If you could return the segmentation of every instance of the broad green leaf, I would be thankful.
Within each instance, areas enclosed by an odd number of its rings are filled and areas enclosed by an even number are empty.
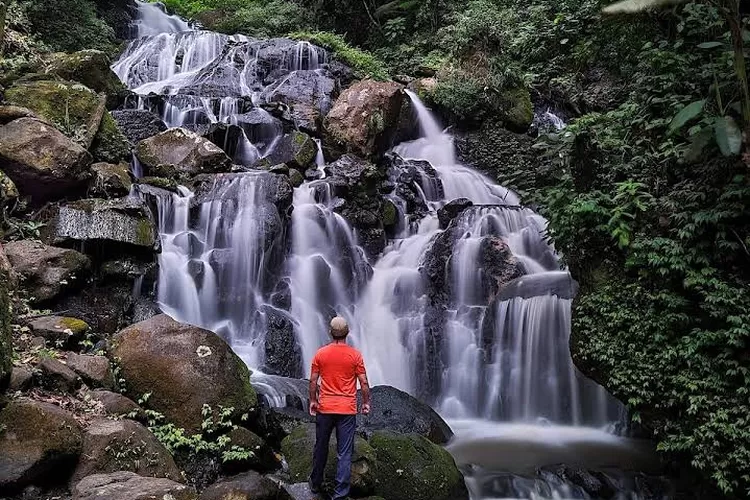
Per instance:
[[[699,115],[702,111],[705,104],[705,100],[699,100],[701,101],[696,101],[684,107],[672,120],[668,129],[668,133],[673,133],[684,125],[689,121]]]
[[[698,48],[705,49],[709,49],[719,47],[723,47],[724,45],[722,42],[714,41],[710,42],[707,42],[697,45]]]
[[[721,151],[724,156],[730,156],[739,154],[741,150],[742,140],[742,134],[734,119],[728,115],[717,119],[715,126],[715,131],[716,139]]]
[[[623,0],[604,8],[602,11],[605,14],[635,13],[658,8],[674,4],[686,3],[689,0]]]

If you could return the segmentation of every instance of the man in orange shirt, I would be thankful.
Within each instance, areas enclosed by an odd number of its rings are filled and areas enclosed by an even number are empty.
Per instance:
[[[349,495],[352,458],[356,425],[357,403],[356,393],[358,380],[361,386],[363,402],[362,413],[366,415],[370,413],[370,393],[362,354],[356,349],[346,344],[346,340],[349,330],[346,320],[337,316],[330,322],[330,335],[334,341],[318,350],[312,362],[309,390],[310,404],[309,410],[311,415],[316,416],[316,440],[313,459],[313,467],[309,482],[312,493],[318,493],[323,482],[328,453],[330,437],[335,427],[336,431],[338,460],[333,500],[343,500]],[[318,379],[322,382],[318,389]]]

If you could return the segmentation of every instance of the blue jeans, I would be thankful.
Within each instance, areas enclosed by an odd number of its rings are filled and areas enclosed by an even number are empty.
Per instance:
[[[356,424],[356,415],[328,414],[318,413],[316,419],[316,440],[313,459],[313,467],[310,479],[313,485],[319,487],[323,484],[325,468],[328,456],[330,437],[334,428],[336,429],[337,447],[337,467],[335,479],[335,487],[333,495],[334,500],[345,499],[348,495],[350,490],[351,470]]]

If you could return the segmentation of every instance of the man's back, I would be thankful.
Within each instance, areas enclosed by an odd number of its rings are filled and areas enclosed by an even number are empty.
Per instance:
[[[357,385],[357,377],[365,373],[363,357],[358,350],[344,343],[333,343],[320,348],[313,359],[313,371],[317,371],[320,375],[321,380],[318,411],[322,413],[352,415],[357,413],[356,395]]]

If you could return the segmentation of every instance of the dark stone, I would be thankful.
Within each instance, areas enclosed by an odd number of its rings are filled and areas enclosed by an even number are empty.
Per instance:
[[[618,490],[616,486],[611,483],[603,473],[592,470],[588,470],[578,466],[563,464],[542,467],[540,471],[546,471],[558,477],[564,481],[579,486],[594,498],[614,498]]]
[[[113,390],[115,383],[109,361],[105,356],[93,355],[81,355],[71,352],[66,354],[66,365],[79,375],[88,386],[93,387],[100,387]]]
[[[22,366],[14,366],[11,371],[10,379],[8,389],[13,392],[18,391],[25,391],[31,388],[33,384],[33,374],[30,368],[24,365]]]
[[[87,393],[91,400],[101,403],[107,413],[111,415],[120,417],[125,416],[134,415],[135,419],[144,422],[146,421],[146,416],[142,408],[133,401],[122,394],[106,390],[98,389]]]
[[[294,320],[287,312],[265,306],[267,328],[265,340],[265,372],[286,377],[298,378],[302,376],[301,357],[301,349],[297,343],[294,326]]]
[[[489,303],[497,294],[501,290],[513,280],[524,275],[525,271],[523,266],[512,253],[506,242],[501,238],[494,236],[487,236],[481,240],[481,250],[479,266],[483,270],[482,277],[482,285],[484,292],[486,301]]]
[[[126,110],[119,110],[111,112],[120,129],[127,138],[130,143],[134,145],[144,140],[154,136],[167,129],[166,124],[156,115],[146,110],[137,110],[130,109]]]
[[[471,200],[464,198],[460,198],[452,200],[438,210],[437,214],[441,229],[446,229],[451,221],[467,208],[474,204]]]
[[[80,341],[83,340],[84,336],[89,330],[89,325],[85,322],[77,318],[56,316],[43,316],[28,320],[27,325],[33,334],[43,337],[52,345],[73,349],[77,348]]]
[[[326,71],[295,71],[285,77],[279,85],[272,87],[272,91],[265,94],[265,100],[286,103],[290,108],[291,119],[298,128],[316,135],[320,135],[323,119],[333,106],[333,101],[338,94],[338,87],[335,79]]]
[[[256,473],[251,471],[236,476],[225,478],[212,485],[201,493],[199,500],[292,500],[285,490],[280,487],[277,483]]]
[[[241,473],[248,470],[252,470],[262,472],[270,472],[281,468],[281,463],[269,445],[260,437],[256,434],[242,427],[237,427],[228,433],[227,436],[230,440],[229,446],[233,448],[236,447],[252,454],[249,458],[241,459],[231,459],[222,461],[222,471],[228,475]]]
[[[165,478],[153,478],[143,477],[131,472],[120,471],[108,474],[95,474],[85,478],[75,485],[73,489],[73,500],[99,500],[103,499],[112,500],[149,500],[170,498],[176,500],[194,500],[198,498],[194,489]]]

